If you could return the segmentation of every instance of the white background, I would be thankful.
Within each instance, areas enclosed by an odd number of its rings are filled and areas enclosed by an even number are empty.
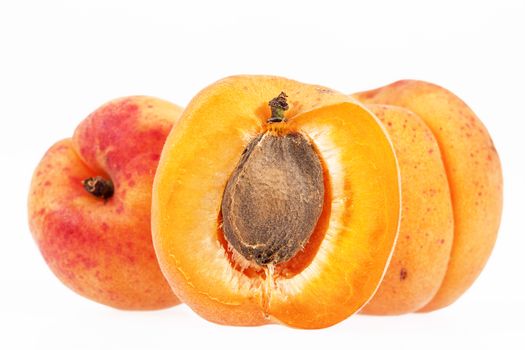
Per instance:
[[[234,349],[291,348],[295,349],[378,348],[401,349],[525,349],[524,217],[525,179],[525,1],[316,1],[215,1],[178,4],[173,1],[0,1],[0,349],[181,349],[199,347]],[[326,330],[302,331],[279,326],[248,328],[217,326],[199,318],[185,305],[158,312],[121,312],[84,299],[63,286],[48,269],[31,238],[26,219],[26,202],[31,173],[46,149],[57,140],[71,135],[78,122],[105,101],[123,95],[146,94],[164,98],[183,105],[202,88],[223,76],[246,73],[280,75],[310,83],[326,85],[348,93],[380,86],[402,78],[424,79],[445,86],[460,96],[475,110],[491,132],[503,164],[505,184],[504,214],[499,238],[491,259],[475,285],[453,306],[434,313],[381,318],[356,316]]]

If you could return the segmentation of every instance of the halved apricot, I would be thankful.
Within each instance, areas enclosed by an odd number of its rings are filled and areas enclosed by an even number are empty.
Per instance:
[[[382,126],[373,114],[349,97],[329,89],[276,77],[258,76],[237,76],[222,80],[206,88],[193,99],[170,134],[164,148],[154,182],[152,210],[153,241],[162,271],[178,297],[204,318],[214,322],[233,325],[259,325],[275,322],[301,328],[321,328],[337,323],[359,310],[372,296],[381,281],[395,244],[400,218],[400,185],[398,165],[392,145]]]

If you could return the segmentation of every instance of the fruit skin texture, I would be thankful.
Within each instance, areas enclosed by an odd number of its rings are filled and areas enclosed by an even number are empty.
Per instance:
[[[162,275],[155,256],[151,240],[150,217],[151,188],[156,167],[166,137],[181,112],[180,108],[168,102],[150,97],[136,96],[113,100],[99,108],[85,119],[77,128],[72,139],[65,139],[58,142],[48,150],[34,172],[29,195],[29,223],[32,234],[47,264],[61,281],[76,292],[90,299],[120,309],[141,310],[165,308],[179,303]],[[96,176],[111,179],[114,185],[114,195],[106,201],[87,192],[81,183],[84,179]]]
[[[373,103],[393,105],[406,108],[415,113],[427,124],[437,139],[442,156],[448,179],[452,202],[454,218],[454,237],[448,269],[442,284],[434,298],[419,311],[430,311],[442,308],[452,303],[464,293],[473,283],[483,268],[489,257],[495,242],[501,217],[502,203],[502,175],[499,157],[487,130],[471,109],[459,98],[446,89],[427,82],[411,80],[403,80],[378,89],[362,92],[352,95],[364,103]]]
[[[401,107],[371,104],[366,106],[379,118],[385,127],[393,143],[400,168],[402,195],[402,211],[399,235],[393,255],[387,271],[375,295],[361,311],[361,313],[380,315],[396,315],[415,311],[426,305],[439,289],[447,268],[453,239],[453,214],[447,178],[438,145],[431,131],[417,115]]]
[[[193,99],[185,110],[177,127],[172,130],[164,147],[153,187],[152,216],[153,241],[162,271],[179,298],[200,315],[208,320],[222,324],[251,326],[279,322],[297,328],[323,328],[339,322],[356,312],[370,299],[380,282],[392,253],[398,230],[400,207],[399,173],[392,145],[379,121],[369,111],[344,95],[323,87],[305,84],[279,77],[257,76],[238,76],[224,79],[206,88]],[[273,277],[264,269],[236,256],[222,238],[220,209],[225,187],[247,145],[258,135],[273,127],[301,133],[312,142],[323,165],[325,184],[323,211],[312,236],[302,251],[288,261],[275,266]],[[287,93],[290,107],[285,113],[286,123],[269,126],[266,121],[270,116],[269,102],[281,93]]]

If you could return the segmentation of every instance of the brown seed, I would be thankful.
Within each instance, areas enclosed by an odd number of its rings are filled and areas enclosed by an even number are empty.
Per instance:
[[[268,132],[258,136],[250,142],[230,178],[225,189],[222,202],[223,230],[230,245],[249,261],[253,261],[259,265],[276,264],[290,260],[307,242],[315,227],[323,208],[324,188],[322,165],[313,147],[307,139],[299,133],[291,133],[284,135],[275,135]]]

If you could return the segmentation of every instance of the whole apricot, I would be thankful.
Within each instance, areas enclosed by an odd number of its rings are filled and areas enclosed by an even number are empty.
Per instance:
[[[168,102],[150,97],[135,96],[114,100],[102,106],[86,118],[77,128],[72,139],[65,139],[58,142],[49,149],[34,172],[29,195],[29,223],[32,234],[46,262],[57,277],[67,286],[76,292],[92,300],[120,309],[157,309],[172,306],[179,302],[165,280],[159,268],[152,245],[150,223],[151,188],[160,153],[168,133],[180,114],[181,108]]]
[[[428,303],[434,296],[440,287],[446,272],[449,260],[453,238],[453,214],[448,181],[437,141],[429,128],[418,115],[404,108],[390,105],[368,104],[367,106],[383,123],[393,143],[399,165],[401,178],[402,210],[399,235],[390,264],[377,292],[361,312],[366,314],[387,315],[396,315],[416,311]]]
[[[447,89],[428,82],[413,80],[402,80],[377,89],[357,93],[352,95],[366,104],[384,104],[402,107],[409,110],[419,116],[432,132],[437,142],[449,184],[454,224],[453,240],[447,270],[438,290],[429,302],[418,311],[433,311],[444,307],[454,302],[469,288],[481,272],[489,257],[496,240],[501,217],[503,197],[503,182],[501,166],[497,151],[488,131],[481,121],[467,104]],[[418,215],[424,215],[424,208],[415,206],[412,210]],[[415,249],[410,254],[424,254]],[[438,263],[429,256],[429,263]]]

